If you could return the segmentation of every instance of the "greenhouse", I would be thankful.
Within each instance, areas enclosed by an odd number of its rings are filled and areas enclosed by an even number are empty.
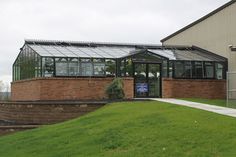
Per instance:
[[[194,46],[190,47],[178,46],[166,46],[152,45],[130,44],[105,43],[85,42],[76,42],[54,41],[26,40],[25,43],[13,65],[13,82],[26,79],[55,77],[82,78],[124,77],[130,77],[134,78],[134,93],[135,97],[161,97],[162,93],[162,78],[185,79],[209,79],[218,80],[225,79],[227,68],[227,59],[213,53]]]

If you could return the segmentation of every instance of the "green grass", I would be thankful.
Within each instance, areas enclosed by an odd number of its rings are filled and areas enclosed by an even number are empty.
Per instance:
[[[101,156],[110,157],[236,157],[236,119],[229,117],[191,108],[164,103],[151,101],[149,102],[139,102],[115,103],[104,107],[95,112],[89,114],[80,118],[63,123],[18,133],[0,138],[0,156],[3,157],[103,157]]]
[[[184,98],[181,100],[185,100],[195,102],[203,103],[213,105],[225,107],[227,107],[227,101],[222,99],[209,99],[195,98]]]

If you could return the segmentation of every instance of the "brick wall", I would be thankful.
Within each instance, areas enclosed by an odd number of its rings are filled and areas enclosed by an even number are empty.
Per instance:
[[[30,102],[15,102],[3,103],[4,102],[0,103],[0,119],[1,121],[5,121],[9,123],[11,123],[11,125],[32,125],[51,124],[60,122],[75,118],[76,118],[92,111],[96,110],[101,107],[105,105],[105,102],[89,103],[85,103],[65,102],[65,104],[63,104],[63,102],[58,103],[54,102],[36,102],[38,103]]]
[[[225,99],[226,97],[226,80],[201,80],[195,79],[179,79],[163,78],[163,84],[162,82],[163,92],[163,97],[166,98],[199,98],[218,99]]]
[[[11,88],[12,94],[12,98],[11,96],[12,101],[27,101],[50,100],[101,100],[107,98],[105,91],[106,87],[111,83],[114,78],[36,78],[34,79],[17,81],[12,83]],[[132,99],[134,94],[133,93],[133,78],[123,78],[125,95],[125,99]]]

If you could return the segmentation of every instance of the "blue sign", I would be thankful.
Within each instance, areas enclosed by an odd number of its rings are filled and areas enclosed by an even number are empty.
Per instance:
[[[146,83],[137,83],[136,86],[136,91],[139,93],[144,93],[148,92],[148,84]]]

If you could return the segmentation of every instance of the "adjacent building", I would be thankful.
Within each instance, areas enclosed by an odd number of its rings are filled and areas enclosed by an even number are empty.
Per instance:
[[[228,67],[229,71],[236,71],[236,0],[231,0],[231,1],[198,20],[185,27],[163,39],[160,41],[165,45],[195,45],[207,50],[211,51],[228,59]]]

